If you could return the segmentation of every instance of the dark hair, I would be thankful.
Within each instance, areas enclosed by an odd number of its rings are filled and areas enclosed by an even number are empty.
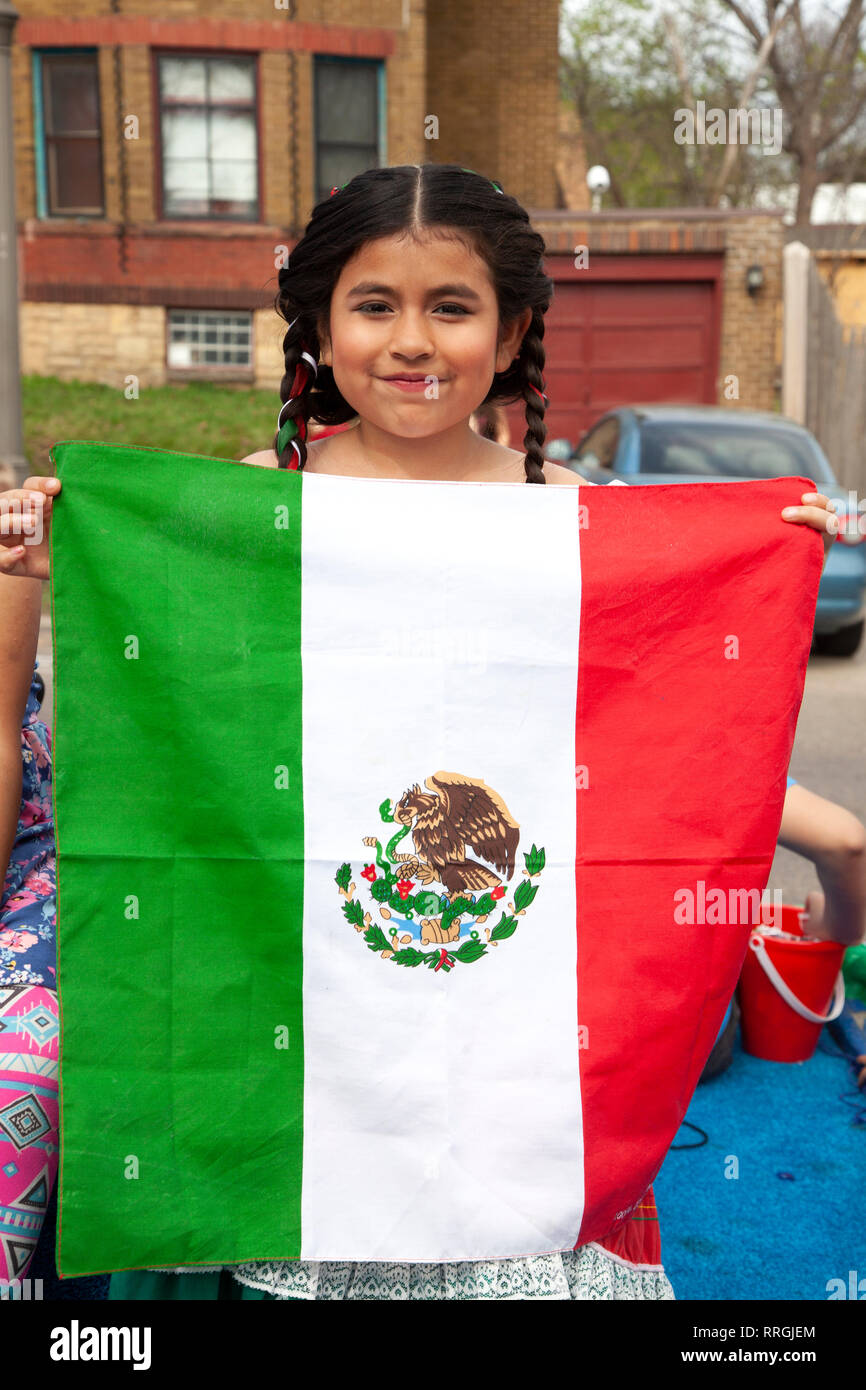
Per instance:
[[[317,203],[302,237],[279,272],[275,308],[290,326],[283,339],[285,371],[280,388],[280,401],[288,402],[302,353],[306,349],[318,363],[320,327],[329,323],[332,293],[345,264],[367,241],[402,233],[411,236],[433,228],[460,237],[488,263],[498,303],[500,329],[514,322],[530,307],[533,313],[516,358],[505,371],[495,373],[489,392],[477,408],[492,402],[524,402],[527,426],[524,438],[526,481],[544,484],[545,403],[538,393],[544,391],[544,316],[553,295],[553,283],[543,270],[544,238],[532,228],[527,212],[515,198],[498,190],[489,179],[454,164],[427,163],[370,169],[355,176],[337,192]],[[308,371],[306,386],[282,414],[282,421],[315,419],[328,427],[347,422],[358,414],[337,389],[331,368],[319,361],[317,374]],[[294,441],[301,455],[299,467],[306,461],[306,443],[298,434],[278,453],[281,469],[295,461]],[[272,447],[279,452],[277,433]]]

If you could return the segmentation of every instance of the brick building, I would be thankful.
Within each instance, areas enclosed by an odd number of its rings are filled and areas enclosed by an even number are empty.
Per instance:
[[[70,18],[67,0],[19,0],[13,55],[17,208],[21,280],[21,354],[23,371],[122,384],[133,373],[143,386],[204,376],[276,388],[282,371],[282,323],[272,311],[278,251],[299,236],[316,201],[364,167],[397,163],[458,162],[500,180],[525,206],[547,241],[556,294],[548,319],[549,362],[560,388],[549,433],[572,434],[625,392],[645,400],[660,392],[695,400],[721,400],[726,375],[738,374],[740,405],[771,406],[775,393],[774,329],[781,273],[782,227],[775,214],[664,213],[587,214],[583,150],[573,115],[560,109],[557,66],[558,0],[206,0],[81,0]],[[764,288],[754,297],[745,290],[745,269],[755,262],[764,268]],[[590,266],[576,267],[575,247],[589,245]],[[669,357],[664,378],[647,374],[662,354]]]

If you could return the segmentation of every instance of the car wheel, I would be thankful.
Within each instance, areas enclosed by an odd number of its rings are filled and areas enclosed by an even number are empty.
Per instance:
[[[862,641],[865,620],[861,619],[856,623],[850,625],[833,633],[815,634],[815,649],[817,653],[825,655],[842,656],[850,656],[856,653]]]

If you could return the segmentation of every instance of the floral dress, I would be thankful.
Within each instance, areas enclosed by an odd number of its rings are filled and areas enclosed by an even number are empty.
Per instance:
[[[51,734],[40,717],[41,697],[37,658],[21,730],[22,760],[22,793],[18,827],[0,899],[0,985],[43,985],[54,990],[56,986],[56,878],[51,776]]]
[[[24,1279],[36,1247],[56,1175],[58,1163],[58,1059],[59,1031],[55,950],[56,902],[55,851],[51,777],[51,735],[39,715],[41,704],[41,677],[37,678],[37,658],[21,728],[22,786],[18,823],[0,898],[0,1283],[6,1285]]]

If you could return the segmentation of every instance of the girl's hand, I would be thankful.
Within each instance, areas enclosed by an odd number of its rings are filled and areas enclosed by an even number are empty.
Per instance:
[[[824,546],[824,565],[839,528],[839,519],[836,513],[837,504],[820,493],[808,493],[801,496],[802,506],[790,506],[783,509],[780,516],[785,520],[808,525],[821,532]]]
[[[809,891],[806,897],[804,905],[804,917],[802,928],[804,935],[823,940],[832,939],[832,929],[827,919],[827,908],[825,894],[821,889]]]
[[[62,485],[59,479],[53,477],[31,476],[26,479],[22,488],[0,492],[0,573],[44,580],[49,579],[49,545],[52,499],[59,494]]]

